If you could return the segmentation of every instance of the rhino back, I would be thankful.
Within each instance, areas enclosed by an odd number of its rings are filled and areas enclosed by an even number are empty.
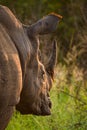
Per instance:
[[[19,55],[21,62],[22,69],[23,75],[22,75],[24,79],[24,77],[26,69],[26,65],[28,60],[29,60],[31,51],[32,49],[31,44],[27,35],[24,30],[22,26],[22,24],[9,9],[10,8],[8,8],[4,6],[0,6],[0,22],[5,28],[10,38],[11,38],[15,45],[19,54]]]
[[[12,114],[12,110],[15,105],[19,102],[21,89],[22,89],[22,74],[20,62],[19,58],[18,53],[13,43],[3,26],[0,23],[0,130],[2,130],[2,128],[1,124],[3,124],[3,127],[5,123],[6,125],[9,119]],[[12,108],[10,111],[11,106]],[[8,116],[5,116],[6,115]],[[6,118],[3,118],[4,117]]]

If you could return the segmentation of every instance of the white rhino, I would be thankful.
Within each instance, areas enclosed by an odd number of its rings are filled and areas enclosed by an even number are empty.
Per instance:
[[[50,60],[49,60],[47,65],[45,67],[41,62],[39,56],[39,42],[38,35],[41,35],[53,32],[56,28],[57,23],[59,22],[60,16],[55,14],[50,14],[47,16],[38,21],[34,24],[30,26],[24,25],[19,21],[7,7],[1,5],[0,8],[0,130],[4,130],[6,127],[13,113],[15,108],[22,114],[26,114],[45,115],[49,115],[51,114],[50,110],[51,106],[51,102],[49,96],[49,92],[52,86],[52,82],[56,60],[56,43],[54,40],[53,44],[53,48]]]

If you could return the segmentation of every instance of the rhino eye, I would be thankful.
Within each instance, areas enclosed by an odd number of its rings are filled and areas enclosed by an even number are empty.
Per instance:
[[[44,80],[45,78],[45,72],[43,70],[41,73],[41,76]]]
[[[43,75],[43,79],[45,79],[45,72]]]

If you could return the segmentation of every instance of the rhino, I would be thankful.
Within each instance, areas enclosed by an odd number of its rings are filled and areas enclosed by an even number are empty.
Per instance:
[[[56,47],[56,42],[55,40],[53,41],[52,52],[50,57],[48,61],[49,62],[44,65],[42,62],[40,58],[39,52],[40,52],[39,46],[40,42],[39,39],[39,35],[42,35],[51,33],[55,31],[56,29],[57,24],[61,18],[62,17],[58,15],[53,13],[49,14],[30,26],[22,24],[15,16],[8,7],[0,5],[0,130],[4,130],[7,126],[10,120],[15,109],[19,111],[22,114],[26,114],[43,115],[41,116],[50,115],[51,113],[51,109],[50,111],[52,105],[49,94],[50,89],[52,88],[52,84],[54,75],[54,69],[56,62],[56,57],[57,57],[56,53],[57,45]]]

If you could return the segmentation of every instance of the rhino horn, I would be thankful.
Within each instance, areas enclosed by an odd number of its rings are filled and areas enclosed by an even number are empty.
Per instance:
[[[53,42],[53,45],[52,54],[46,66],[46,70],[53,80],[54,72],[54,68],[56,64],[57,54],[57,43],[55,39]]]
[[[55,31],[58,23],[62,17],[62,16],[59,15],[54,13],[52,13],[48,15],[47,16],[42,18],[42,19],[38,21],[34,24],[28,27],[28,33],[35,36],[36,35],[40,34],[41,35],[51,33]]]

